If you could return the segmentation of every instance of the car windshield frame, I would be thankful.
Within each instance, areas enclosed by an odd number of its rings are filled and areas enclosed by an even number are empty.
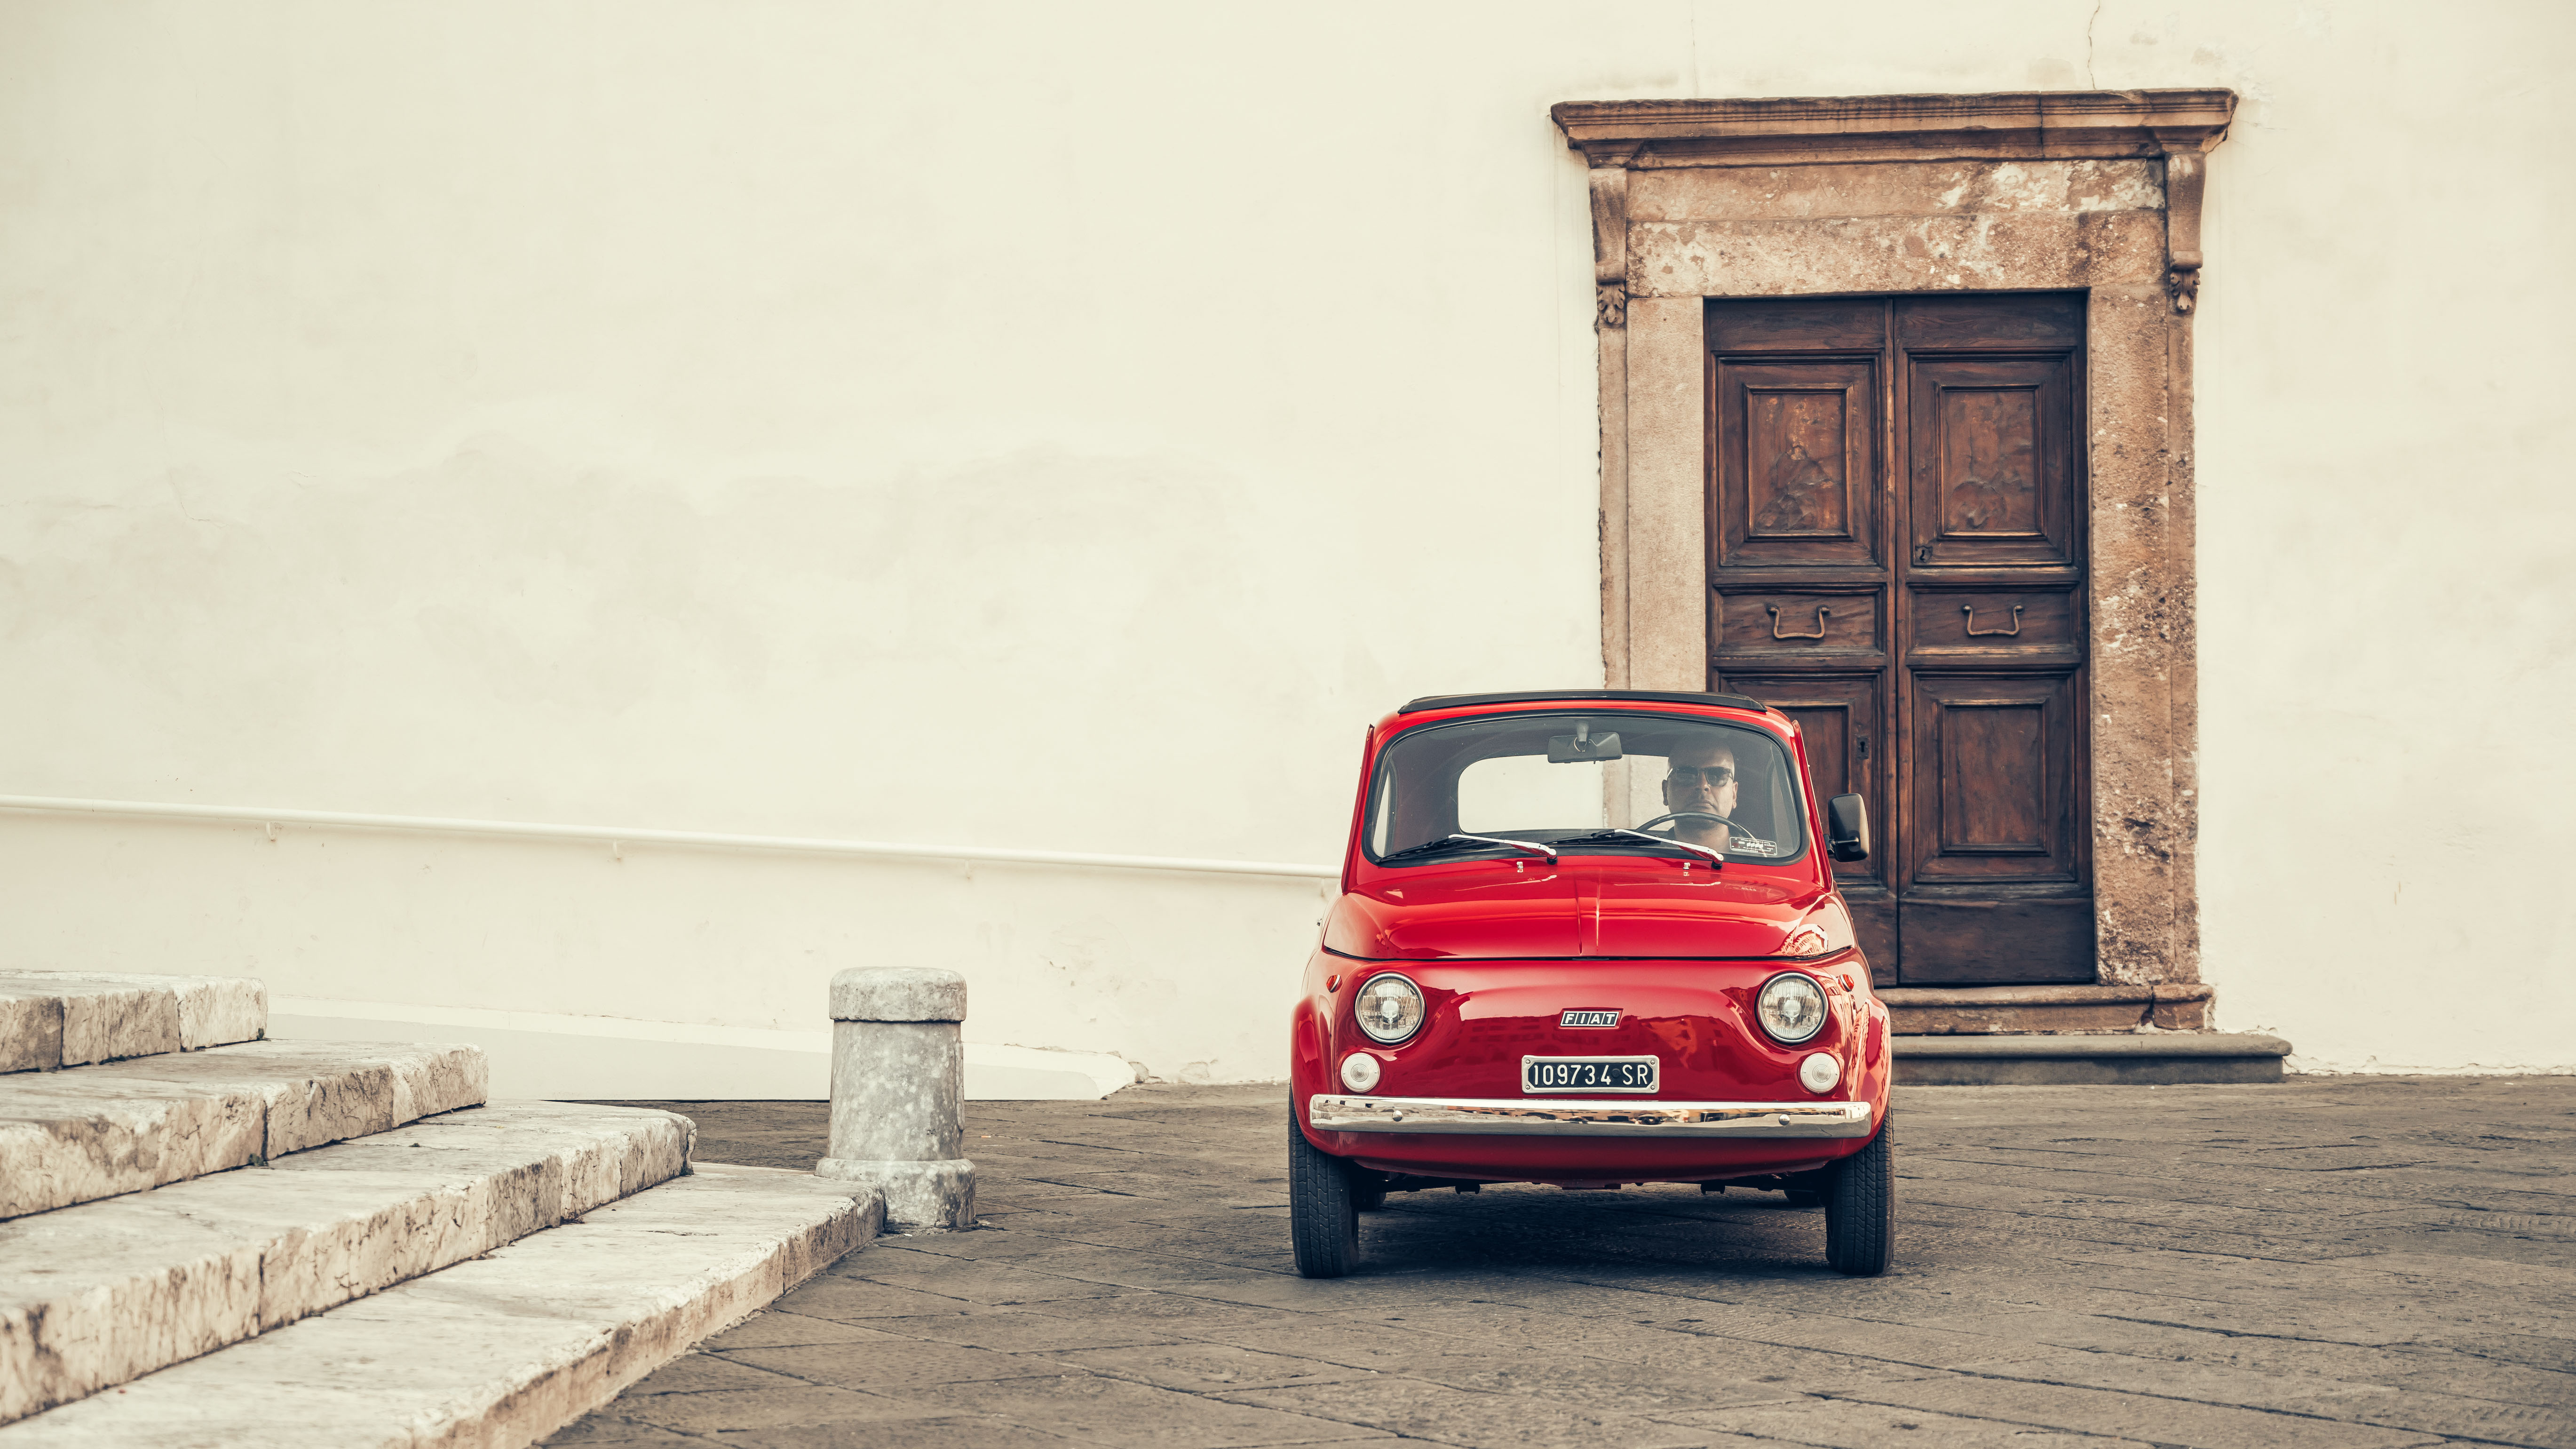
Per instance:
[[[1401,870],[1461,862],[1511,859],[1544,864],[1532,853],[1501,841],[1480,844],[1460,839],[1452,850],[1424,849],[1442,843],[1447,831],[1404,845],[1381,852],[1377,847],[1383,811],[1389,810],[1395,770],[1410,747],[1444,732],[1501,725],[1537,730],[1550,723],[1568,730],[1585,721],[1596,731],[1618,732],[1624,720],[1650,740],[1658,732],[1697,727],[1753,739],[1774,752],[1778,779],[1786,792],[1785,823],[1794,829],[1793,848],[1777,856],[1725,850],[1724,867],[1778,868],[1805,865],[1816,845],[1811,792],[1793,741],[1761,724],[1722,716],[1640,708],[1625,701],[1602,701],[1599,706],[1487,711],[1408,724],[1386,737],[1372,756],[1355,842],[1357,856],[1374,869]],[[1688,842],[1617,838],[1621,826],[1606,820],[1598,826],[1564,828],[1523,826],[1457,833],[1494,835],[1548,847],[1558,855],[1710,862]],[[1459,776],[1474,764],[1501,758],[1541,758],[1535,750],[1519,749],[1476,754],[1444,763],[1446,811],[1453,825],[1459,814]],[[1611,769],[1614,761],[1561,764],[1564,769]]]

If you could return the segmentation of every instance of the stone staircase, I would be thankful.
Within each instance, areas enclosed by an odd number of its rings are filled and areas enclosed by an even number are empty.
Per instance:
[[[878,1233],[884,1208],[875,1194],[790,1171],[689,1165],[693,1124],[671,1113],[548,1102],[485,1103],[485,1059],[471,1046],[265,1042],[265,992],[255,979],[0,973],[0,1447],[523,1445],[542,1438]]]
[[[1895,1081],[1916,1085],[2237,1084],[2281,1081],[2292,1046],[2282,1038],[2260,1033],[2222,1033],[2211,1028],[2215,989],[2203,983],[2110,984],[1956,987],[1882,987],[1876,993],[1890,1010]]]

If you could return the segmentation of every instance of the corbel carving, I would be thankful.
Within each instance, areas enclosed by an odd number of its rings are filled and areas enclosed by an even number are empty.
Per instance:
[[[2203,257],[2200,232],[2206,173],[2206,150],[2225,134],[2198,131],[2175,133],[2159,130],[2157,139],[2164,145],[2168,265],[2166,287],[2176,314],[2191,314],[2195,309]]]
[[[1627,300],[1627,221],[1628,163],[1638,148],[1632,145],[1586,149],[1595,256],[1596,324],[1597,329],[1624,329]]]

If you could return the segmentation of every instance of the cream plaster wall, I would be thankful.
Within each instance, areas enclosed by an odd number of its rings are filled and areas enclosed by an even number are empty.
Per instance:
[[[1598,681],[1595,383],[1585,179],[1544,113],[1558,99],[2230,84],[2247,99],[2212,168],[2199,346],[2204,959],[2227,1027],[2281,1030],[2319,1067],[2576,1067],[2571,950],[2548,935],[2572,783],[2553,723],[2576,699],[2568,591],[2566,175],[2568,24],[2557,7],[2006,2],[1975,7],[1652,4],[1463,5],[127,4],[28,0],[0,9],[0,784],[6,792],[1238,858],[1330,860],[1340,841],[1360,723],[1415,692]],[[1276,1077],[1279,1021],[1318,906],[1313,883],[581,847],[0,817],[0,950],[27,964],[256,971],[289,996],[809,1031],[838,965],[940,959],[970,972],[976,1040],[1120,1053],[1167,1077]]]

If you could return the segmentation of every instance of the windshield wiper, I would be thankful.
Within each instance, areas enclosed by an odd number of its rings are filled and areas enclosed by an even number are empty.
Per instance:
[[[1696,853],[1721,866],[1726,862],[1723,853],[1716,849],[1673,838],[1630,829],[1613,827],[1560,841],[1561,844],[1608,841],[1620,837],[1632,838]]]
[[[1462,847],[1504,846],[1541,855],[1551,860],[1557,858],[1557,850],[1545,844],[1494,837],[1453,833],[1445,838],[1422,843],[1380,857],[1381,863],[1437,851],[1458,849]]]

